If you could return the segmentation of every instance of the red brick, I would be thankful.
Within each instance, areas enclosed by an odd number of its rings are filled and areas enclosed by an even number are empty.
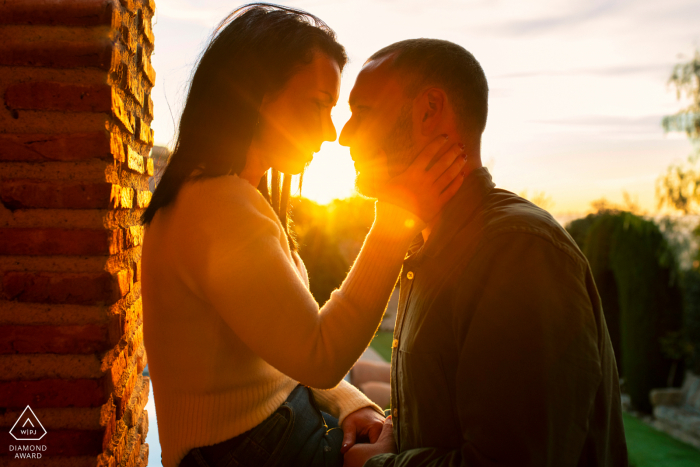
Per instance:
[[[118,342],[110,342],[109,324],[90,324],[86,325],[54,326],[0,326],[0,354],[23,353],[38,353],[81,354],[103,352],[114,346]]]
[[[49,434],[46,438],[47,452],[52,456],[96,456],[102,452],[102,447],[105,430],[51,430]]]
[[[155,84],[156,73],[151,64],[150,59],[146,53],[142,51],[140,55],[141,59],[140,68],[143,72],[147,80],[153,87]]]
[[[73,0],[66,2],[58,2],[54,0],[24,0],[0,3],[0,24],[60,25],[67,26],[88,26],[111,25],[114,10],[112,0]]]
[[[119,28],[120,36],[122,42],[128,49],[132,54],[136,52],[138,43],[138,35],[132,34],[130,29],[129,29],[128,25],[124,24]]]
[[[27,228],[0,228],[0,255],[66,255],[91,256],[115,254],[122,249],[122,232],[118,230],[88,229]]]
[[[121,461],[125,457],[126,453],[126,449],[128,432],[128,428],[121,420],[117,424],[117,428],[113,437],[110,444],[109,451],[114,454],[115,463],[118,465],[123,465]]]
[[[135,280],[136,282],[140,282],[141,280],[142,268],[141,264],[141,260],[140,259],[134,264],[135,268]]]
[[[144,410],[139,421],[138,427],[138,431],[142,438],[146,439],[148,432],[149,428],[149,424],[148,413]],[[148,377],[143,377],[147,384],[146,388],[150,385],[150,381]],[[148,393],[148,390],[145,391]]]
[[[108,395],[101,380],[93,379],[75,379],[71,380],[55,379],[37,380],[0,381],[0,399],[4,408],[13,408],[22,409],[29,405],[34,408],[86,407],[99,407],[107,401]]]
[[[138,246],[142,244],[144,232],[144,226],[130,226],[126,231],[126,247],[130,248]]]
[[[127,410],[130,401],[138,380],[137,365],[131,365],[128,369],[128,378],[122,380],[119,387],[115,390],[115,397],[116,415],[118,420],[121,420],[124,416]]]
[[[60,134],[6,134],[0,135],[0,161],[63,161],[82,160],[94,158],[111,159],[110,133],[105,131],[90,133]]]
[[[146,5],[150,11],[151,14],[155,13],[155,1],[153,0],[145,0]]]
[[[111,132],[110,139],[111,151],[114,156],[115,160],[122,162],[126,160],[124,145],[123,141],[119,134],[115,132]]]
[[[106,447],[104,452],[97,458],[97,467],[117,467],[116,459]],[[94,463],[88,467],[95,467]]]
[[[109,370],[109,383],[112,390],[119,386],[119,382],[127,366],[126,352],[122,351],[110,362],[108,372]]]
[[[146,112],[146,115],[152,119],[154,115],[154,112],[153,101],[149,93],[147,100],[147,104],[145,108]]]
[[[0,45],[0,65],[17,66],[33,66],[55,68],[81,68],[85,67],[96,68],[108,71],[112,68],[112,57],[114,45],[110,39],[106,38],[98,41],[84,42],[60,41],[14,42],[10,41]]]
[[[112,183],[64,183],[48,180],[6,180],[0,187],[0,198],[5,206],[9,209],[41,208],[50,209],[106,209],[110,207],[110,197],[112,190]]]
[[[113,90],[112,93],[112,113],[129,133],[133,134],[135,125],[134,118],[127,110],[121,97]]]
[[[131,209],[133,207],[134,195],[134,191],[132,188],[124,187],[119,187],[118,185],[114,185],[115,188],[113,193],[113,197],[115,201],[114,208],[119,207],[127,209]]]
[[[128,456],[124,465],[124,467],[140,467],[140,451],[142,443],[141,437],[138,433],[134,432],[132,437],[132,430],[129,431],[130,437],[128,444],[127,443]]]
[[[141,300],[138,300],[123,313],[122,320],[122,333],[125,335],[129,335],[142,321],[142,304]]]
[[[139,326],[132,337],[130,342],[128,343],[129,353],[130,356],[145,354],[145,348],[143,345],[143,326],[139,324]]]
[[[133,272],[130,270],[123,270],[116,273],[119,287],[119,292],[121,296],[127,295],[131,289],[133,282]]]
[[[152,145],[153,141],[153,131],[146,122],[139,118],[136,118],[136,128],[135,133],[138,140],[148,145]]]
[[[102,447],[106,451],[109,447],[113,436],[116,430],[117,424],[116,411],[112,402],[110,400],[111,408],[109,417],[105,425],[105,430]],[[147,424],[146,427],[147,430]]]
[[[129,11],[133,11],[134,9],[134,4],[133,0],[119,0],[123,7],[127,9]]]
[[[137,432],[141,432],[140,424],[144,409],[145,406],[148,400],[148,395],[149,391],[147,378],[139,378],[130,398],[127,410],[124,416],[124,420],[127,425],[131,427],[136,427]]]
[[[152,30],[151,21],[148,19],[144,19],[143,24],[143,32],[144,38],[148,43],[152,48],[154,44],[154,36]]]
[[[3,274],[2,281],[2,294],[4,299],[22,302],[57,303],[89,305],[114,304],[120,297],[118,285],[116,279],[110,274],[105,272],[97,273],[64,273],[42,272],[24,272],[8,271]]]
[[[145,351],[139,355],[137,361],[137,371],[141,374],[148,363],[147,356],[146,352]]]
[[[141,174],[145,173],[146,169],[144,162],[144,158],[140,154],[135,151],[129,146],[127,149],[127,165],[130,169],[135,171]]]
[[[111,108],[111,88],[108,84],[100,85],[79,85],[51,82],[31,82],[16,84],[8,87],[5,96],[5,103],[9,108],[21,110],[50,110],[80,112],[109,112]]]
[[[137,196],[137,208],[146,208],[149,204],[153,194],[149,191],[138,191]],[[153,159],[149,157],[147,164],[147,171],[151,176],[153,172]]]
[[[143,87],[140,80],[138,76],[134,76],[131,72],[125,73],[124,82],[124,88],[128,91],[130,95],[134,97],[139,105],[143,105],[144,96],[144,92]]]
[[[140,467],[147,467],[148,463],[149,455],[149,446],[147,443],[143,443],[141,447],[141,460]],[[141,435],[144,440],[146,439],[145,435]]]

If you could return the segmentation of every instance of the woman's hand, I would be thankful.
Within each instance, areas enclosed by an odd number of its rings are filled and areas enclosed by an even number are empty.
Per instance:
[[[379,454],[390,453],[397,454],[397,449],[394,441],[393,430],[393,425],[391,416],[385,420],[381,431],[376,442],[369,444],[356,444],[344,453],[344,467],[361,467],[371,458]]]
[[[401,207],[415,214],[427,224],[439,213],[442,208],[456,193],[464,181],[463,167],[466,163],[466,156],[461,145],[457,144],[450,145],[446,136],[441,135],[429,143],[418,155],[411,165],[401,174],[390,179],[380,187],[377,192],[378,199]],[[430,166],[432,160],[439,155],[438,159]]]
[[[371,407],[364,407],[346,416],[342,423],[342,427],[344,434],[343,444],[340,452],[344,454],[354,446],[358,437],[367,437],[370,443],[375,443],[379,437],[382,431],[385,418]]]

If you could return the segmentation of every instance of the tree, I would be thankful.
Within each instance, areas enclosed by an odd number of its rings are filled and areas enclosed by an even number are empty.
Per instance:
[[[675,342],[670,342],[668,336],[680,330],[682,321],[682,301],[674,255],[660,229],[654,222],[629,212],[613,210],[604,210],[568,224],[567,229],[577,242],[588,259],[602,303],[608,329],[619,370],[634,406],[640,411],[651,412],[648,395],[651,389],[666,386],[669,379],[676,379],[676,365],[680,357],[666,353]]]
[[[667,132],[684,132],[694,145],[694,151],[685,162],[669,166],[666,173],[657,180],[657,196],[660,208],[665,205],[687,213],[691,212],[696,206],[700,205],[700,50],[696,50],[693,59],[686,63],[676,64],[669,79],[669,84],[675,88],[678,100],[689,99],[689,105],[673,115],[664,117],[662,121],[663,128]]]
[[[657,197],[659,201],[659,207],[666,205],[686,213],[693,211],[700,205],[700,50],[696,50],[694,57],[689,62],[676,65],[669,79],[669,84],[675,88],[678,100],[688,99],[689,105],[674,115],[665,117],[662,122],[665,131],[684,132],[694,145],[694,153],[683,163],[671,165],[657,181]],[[689,354],[688,365],[694,372],[700,372],[700,251],[695,251],[692,268],[682,272],[684,303],[683,335],[678,336],[683,341],[684,353]],[[693,232],[694,239],[700,239],[700,225]]]

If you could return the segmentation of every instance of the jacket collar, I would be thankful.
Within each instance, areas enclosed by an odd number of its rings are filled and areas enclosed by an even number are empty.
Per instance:
[[[484,167],[480,167],[471,172],[465,180],[457,193],[444,207],[437,223],[427,241],[423,244],[421,235],[416,240],[409,251],[410,257],[416,256],[415,260],[424,255],[431,258],[436,257],[464,226],[472,219],[478,208],[482,205],[487,194],[495,187],[488,169]]]

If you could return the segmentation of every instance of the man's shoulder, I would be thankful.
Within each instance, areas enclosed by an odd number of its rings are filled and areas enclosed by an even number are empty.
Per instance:
[[[586,261],[576,244],[569,234],[549,212],[529,201],[511,192],[501,189],[493,189],[485,199],[483,204],[476,217],[471,223],[471,229],[479,229],[478,240],[481,248],[486,248],[501,241],[508,241],[512,239],[534,237],[543,241],[537,243],[550,246],[569,256],[576,262]]]

